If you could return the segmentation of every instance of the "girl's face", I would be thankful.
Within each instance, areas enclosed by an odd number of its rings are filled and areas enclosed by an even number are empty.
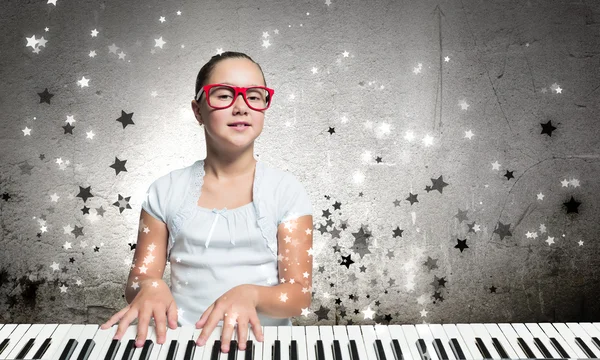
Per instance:
[[[213,109],[206,103],[206,95],[204,92],[199,101],[192,100],[192,105],[197,120],[204,125],[207,135],[207,141],[218,147],[234,148],[250,146],[262,131],[264,123],[264,111],[257,111],[250,108],[240,94],[229,108],[221,109]],[[221,61],[215,66],[206,84],[227,83],[235,86],[246,87],[253,85],[265,86],[262,74],[258,66],[249,60],[242,58],[230,58]],[[238,121],[244,121],[251,125],[240,131],[227,125]]]

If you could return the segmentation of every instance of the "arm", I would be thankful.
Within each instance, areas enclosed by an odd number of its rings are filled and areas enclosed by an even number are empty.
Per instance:
[[[310,307],[312,295],[312,264],[313,224],[312,215],[306,215],[293,220],[281,223],[278,227],[277,235],[278,241],[278,257],[279,285],[273,286],[265,286],[253,285],[257,298],[257,311],[274,318],[284,318],[298,316],[305,310]]]
[[[168,235],[168,230],[166,224],[150,215],[143,209],[141,210],[137,241],[133,261],[126,286],[125,293],[125,297],[128,304],[130,304],[138,293],[142,286],[151,286],[154,281],[162,281],[163,274],[166,266],[166,258]]]

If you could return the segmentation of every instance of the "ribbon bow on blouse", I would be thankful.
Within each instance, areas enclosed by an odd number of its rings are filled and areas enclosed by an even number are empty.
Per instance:
[[[235,243],[233,233],[234,229],[231,228],[230,223],[230,219],[228,215],[224,213],[227,211],[227,207],[221,210],[217,210],[215,207],[212,211],[216,214],[210,230],[204,247],[208,248],[208,247],[216,225],[218,221],[221,216],[225,218],[227,220],[228,230],[229,230],[230,242],[231,244],[235,245]]]

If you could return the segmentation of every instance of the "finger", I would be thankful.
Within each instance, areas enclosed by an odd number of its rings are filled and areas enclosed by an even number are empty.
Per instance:
[[[238,346],[239,350],[245,350],[246,346],[246,343],[248,335],[248,320],[246,319],[242,319],[238,318],[237,328],[238,330]]]
[[[202,328],[205,324],[206,320],[210,315],[214,307],[214,303],[208,307],[202,315],[201,317],[196,324],[196,328]]]
[[[208,317],[208,319],[206,320],[199,338],[199,345],[202,346],[204,345],[211,334],[213,330],[222,316],[216,309],[213,309]]]
[[[264,339],[262,328],[260,324],[260,322],[256,313],[254,313],[254,314],[250,316],[250,322],[257,341],[262,342]]]
[[[152,313],[152,308],[147,308],[139,312],[138,320],[137,333],[135,345],[137,347],[143,346],[145,341],[147,337],[147,333],[148,327]]]
[[[109,328],[121,319],[126,312],[130,309],[130,306],[128,305],[112,316],[108,321],[101,325],[101,329],[105,330]]]
[[[154,316],[156,327],[157,339],[157,343],[159,344],[163,344],[166,340],[166,315],[163,309],[159,311],[155,309],[154,312]]]
[[[223,318],[223,324],[221,338],[221,351],[227,353],[229,350],[233,332],[235,324],[235,320],[230,313],[226,313]]]
[[[136,308],[132,308],[123,316],[119,322],[119,324],[117,330],[113,339],[117,339],[120,340],[124,333],[127,329],[132,321],[135,320],[138,314],[138,310]]]
[[[167,310],[167,319],[169,327],[174,330],[177,329],[178,323],[178,312],[177,307],[175,301],[172,301]]]

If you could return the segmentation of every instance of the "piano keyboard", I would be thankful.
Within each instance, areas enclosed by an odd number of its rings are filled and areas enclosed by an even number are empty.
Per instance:
[[[249,324],[246,350],[238,351],[238,334],[234,330],[228,353],[221,352],[221,327],[215,328],[204,346],[197,346],[195,342],[202,331],[191,326],[181,326],[174,330],[167,328],[165,344],[157,344],[155,328],[150,325],[144,346],[139,348],[133,347],[138,325],[129,325],[120,341],[112,339],[117,330],[118,324],[102,331],[97,324],[0,324],[0,359],[106,360],[326,360],[448,360],[471,359],[590,359],[600,357],[600,323],[484,323],[480,324],[449,324],[317,326],[263,326],[264,341],[258,343]]]

